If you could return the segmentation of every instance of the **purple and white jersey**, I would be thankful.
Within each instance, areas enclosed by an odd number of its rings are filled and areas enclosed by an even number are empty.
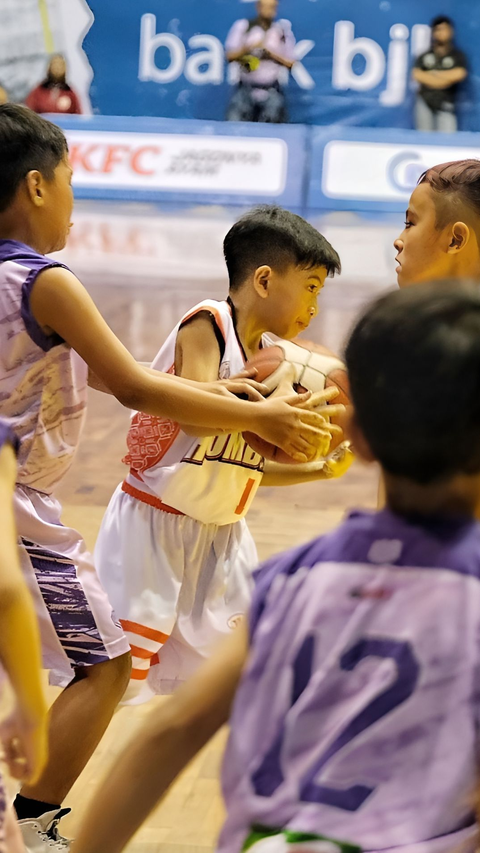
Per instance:
[[[478,831],[473,811],[479,753],[480,657],[480,524],[467,518],[406,519],[386,510],[378,513],[353,513],[336,531],[268,562],[258,573],[251,614],[251,654],[236,697],[231,722],[231,733],[223,768],[223,785],[228,814],[218,847],[221,853],[240,852],[253,827],[283,828],[325,839],[326,849],[416,853],[474,853]]]
[[[14,431],[20,442],[18,483],[49,494],[69,469],[78,443],[86,406],[87,384],[87,365],[57,334],[47,335],[37,323],[30,310],[30,295],[37,275],[45,269],[64,265],[39,254],[33,249],[16,241],[0,240],[0,415]]]

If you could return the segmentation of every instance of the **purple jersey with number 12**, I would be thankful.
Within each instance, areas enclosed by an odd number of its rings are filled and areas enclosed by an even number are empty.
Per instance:
[[[218,848],[221,853],[239,853],[254,826],[281,828],[331,839],[329,850],[344,849],[334,841],[377,853],[474,853],[478,830],[473,812],[479,748],[480,660],[480,524],[467,518],[406,519],[386,510],[378,513],[353,513],[336,531],[268,562],[259,572],[251,613],[251,654],[236,697],[223,772],[227,817]]]

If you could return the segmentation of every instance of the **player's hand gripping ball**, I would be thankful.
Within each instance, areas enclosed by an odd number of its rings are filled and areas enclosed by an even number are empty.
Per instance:
[[[318,392],[334,386],[339,392],[331,402],[333,406],[343,405],[347,407],[350,403],[348,378],[345,367],[341,360],[326,348],[308,341],[294,342],[281,340],[270,346],[266,347],[247,363],[246,368],[254,367],[257,371],[254,379],[265,384],[273,392],[282,385],[284,394],[290,390],[285,387],[284,381],[286,376],[292,389],[300,394],[306,391]],[[252,433],[247,432],[243,435],[249,445],[266,459],[280,463],[297,463],[281,449]],[[344,436],[335,434],[332,438],[329,453],[335,450],[344,440]],[[345,422],[345,413],[331,417],[330,421],[343,429]]]

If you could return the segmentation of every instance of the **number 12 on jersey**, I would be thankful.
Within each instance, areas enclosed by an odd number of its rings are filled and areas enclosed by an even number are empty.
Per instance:
[[[372,657],[394,660],[397,670],[396,677],[387,688],[376,696],[351,720],[347,722],[331,744],[300,779],[300,801],[323,804],[352,812],[358,810],[375,789],[361,784],[341,790],[319,784],[315,781],[320,772],[341,749],[382,718],[393,711],[408,699],[414,691],[418,680],[420,668],[409,643],[389,638],[369,637],[359,640],[340,657],[340,668],[348,674],[365,658]],[[252,783],[255,793],[259,796],[268,797],[273,795],[283,782],[282,759],[286,727],[283,721],[281,728],[261,764],[252,775]],[[312,675],[316,640],[314,634],[308,634],[303,642],[293,663],[293,679],[291,708],[297,703],[307,687]]]

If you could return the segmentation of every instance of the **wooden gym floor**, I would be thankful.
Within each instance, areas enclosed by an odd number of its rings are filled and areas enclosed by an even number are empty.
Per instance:
[[[188,211],[154,210],[142,206],[78,205],[68,248],[61,255],[84,282],[111,327],[139,361],[151,360],[180,316],[203,297],[222,298],[226,293],[226,279],[221,250],[222,239],[238,212],[211,208]],[[344,269],[342,277],[328,281],[319,301],[320,314],[308,331],[309,338],[339,351],[358,309],[383,288],[394,285],[392,241],[401,224],[389,218],[371,224],[348,214],[312,220],[340,252]],[[335,527],[348,508],[376,506],[377,470],[356,464],[342,480],[281,489],[261,488],[248,519],[262,559]],[[222,731],[184,773],[127,849],[131,853],[211,853],[222,821],[222,805],[218,782],[219,769],[226,733]],[[130,414],[112,398],[91,390],[86,428],[76,460],[60,491],[65,522],[79,529],[92,549],[106,504],[126,469],[121,464]],[[118,710],[96,753],[64,804],[73,808],[72,815],[62,821],[62,833],[73,836],[87,804],[111,762],[158,703],[169,700],[160,697],[145,706]]]

